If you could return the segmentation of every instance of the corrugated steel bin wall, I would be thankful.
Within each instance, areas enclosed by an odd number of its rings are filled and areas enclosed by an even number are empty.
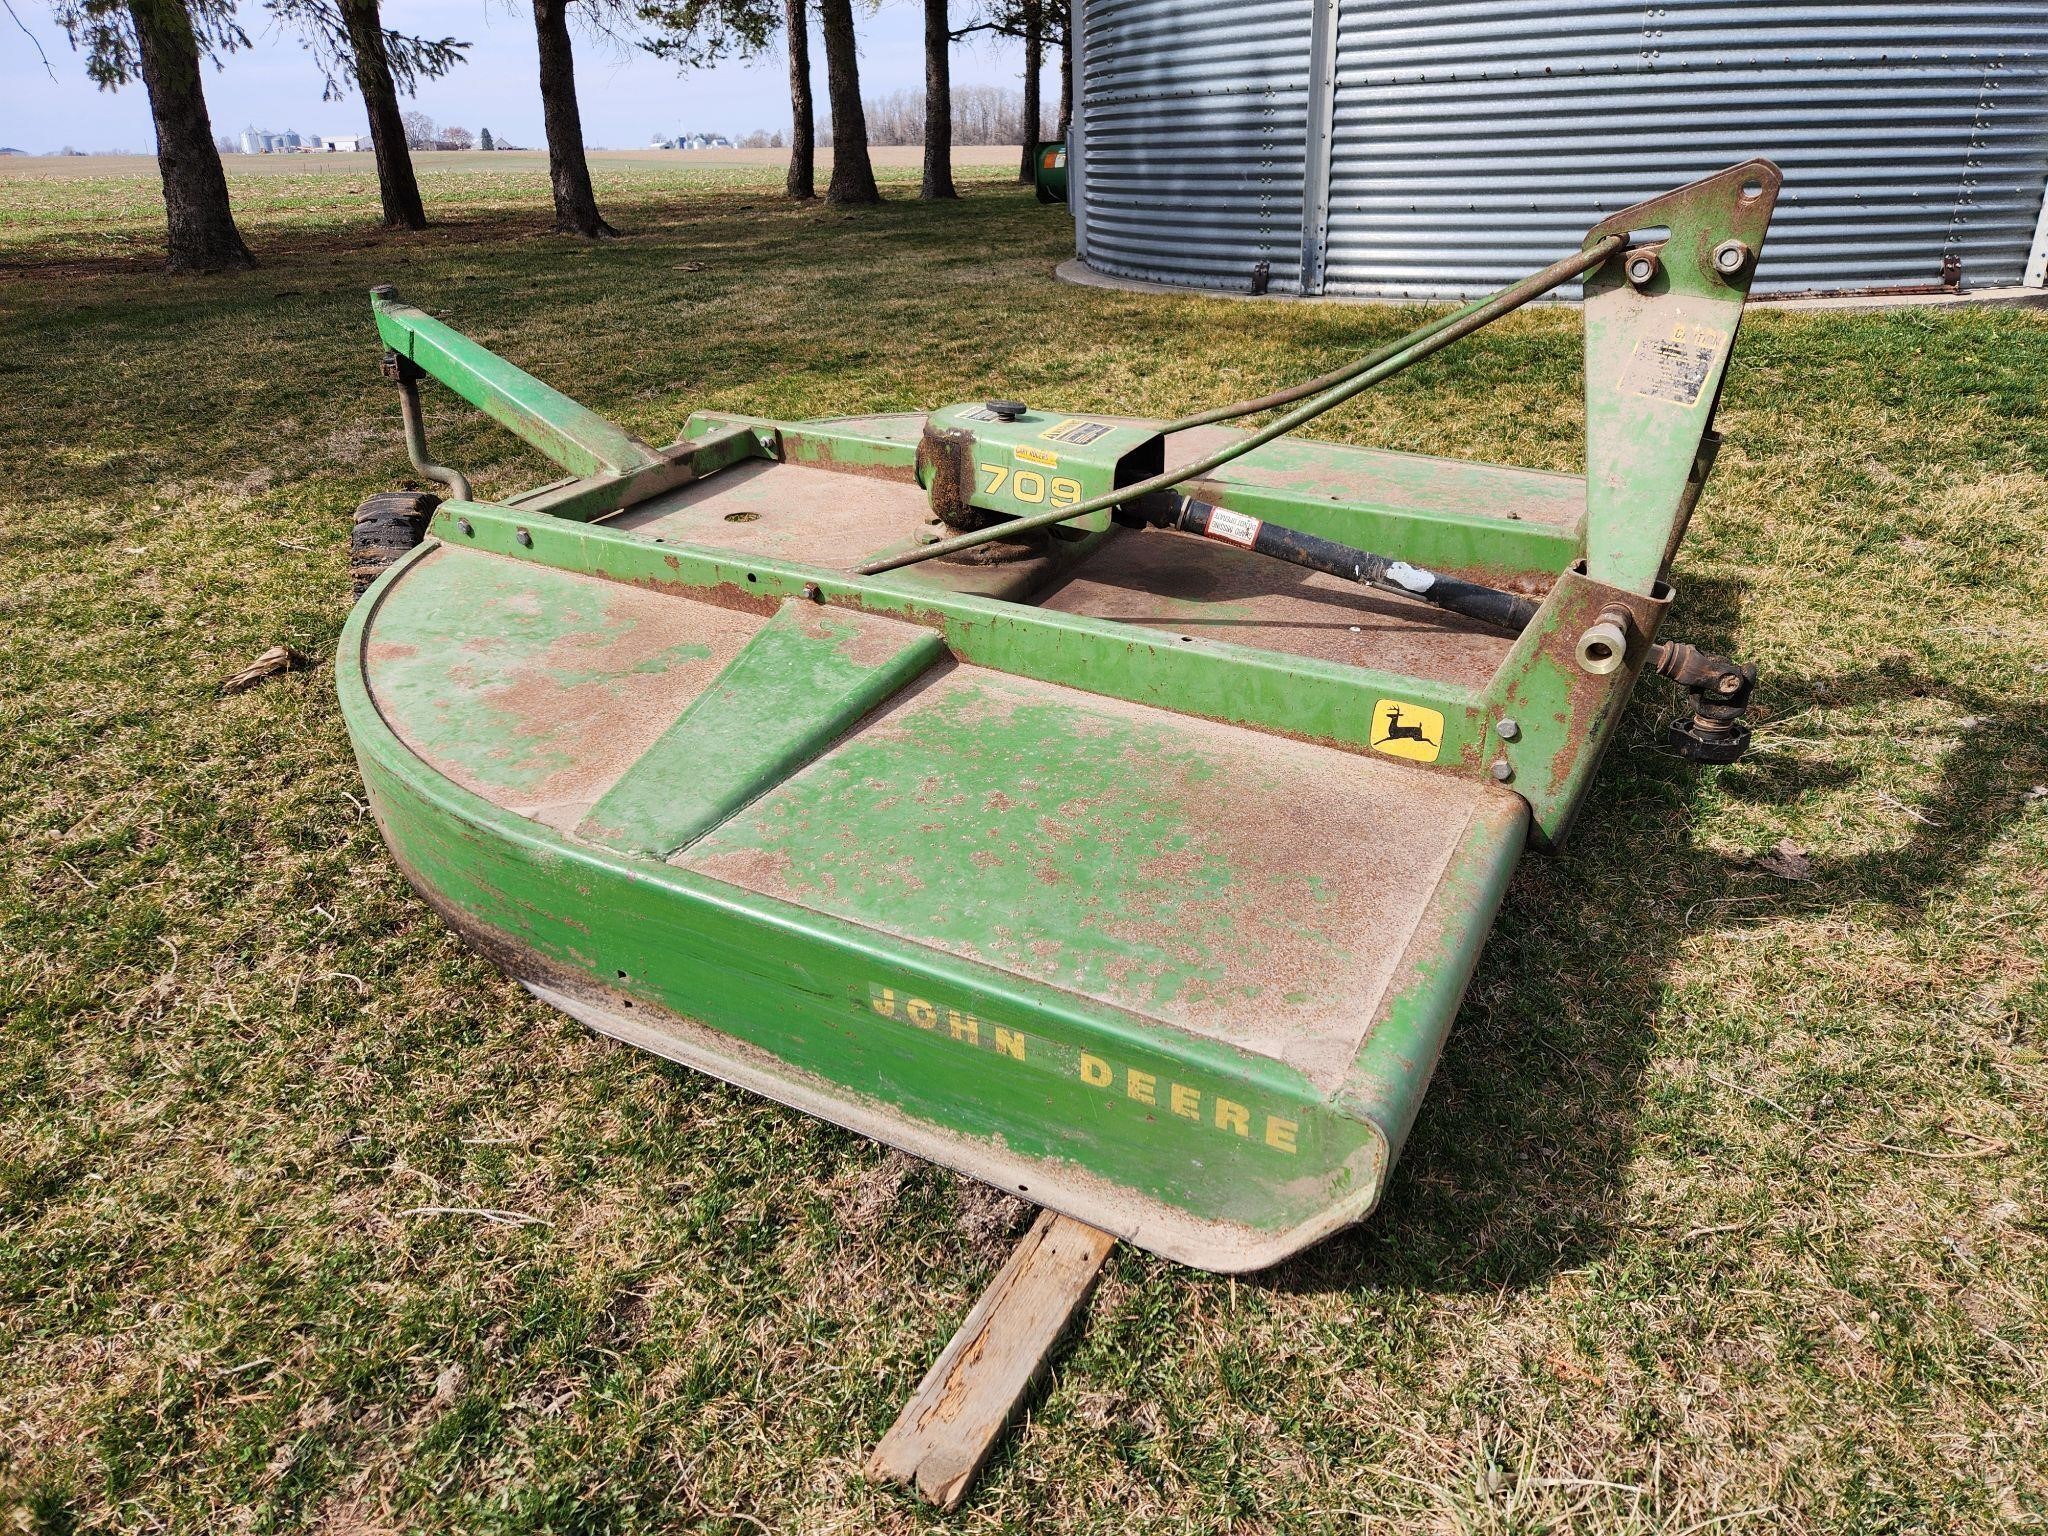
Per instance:
[[[1291,291],[1299,285],[1312,0],[1110,0],[1082,9],[1077,104],[1087,205],[1079,220],[1084,258],[1106,271],[1156,280],[1243,289],[1256,262],[1268,262],[1273,288]]]
[[[1242,291],[1251,261],[1270,260],[1274,287],[1298,289],[1305,256],[1309,292],[1455,298],[1491,290],[1571,249],[1598,216],[1755,153],[1778,160],[1788,181],[1758,275],[1758,291],[1837,290],[1935,284],[1945,255],[1959,257],[1966,286],[2002,286],[2023,281],[2048,181],[2048,7],[2039,0],[1980,0],[1952,5],[1535,4],[1528,0],[1456,4],[1315,0],[1232,9],[1227,33],[1202,24],[1221,10],[1143,0],[1084,0],[1084,61],[1078,111],[1090,155],[1115,156],[1116,172],[1085,185],[1084,259],[1107,272]],[[1244,193],[1195,169],[1221,143],[1188,126],[1219,120],[1209,104],[1284,80],[1258,130],[1269,161],[1298,153],[1288,189],[1303,217],[1290,249],[1276,197],[1250,245],[1232,243],[1245,226]]]

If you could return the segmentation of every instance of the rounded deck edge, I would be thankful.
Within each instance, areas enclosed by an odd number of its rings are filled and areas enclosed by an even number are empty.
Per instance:
[[[1373,1167],[1348,1196],[1297,1228],[1275,1233],[1198,1218],[1094,1177],[953,1136],[883,1105],[810,1083],[784,1063],[765,1070],[739,1042],[687,1019],[636,1006],[631,1013],[549,983],[519,977],[532,995],[599,1033],[929,1161],[998,1190],[1094,1226],[1157,1255],[1188,1266],[1228,1275],[1266,1269],[1366,1217],[1382,1195],[1386,1162],[1383,1141],[1374,1140]]]
[[[349,617],[336,658],[337,685],[348,731],[386,845],[410,885],[464,939],[537,997],[598,1031],[1099,1228],[1169,1260],[1216,1273],[1248,1273],[1269,1267],[1365,1218],[1380,1200],[1393,1157],[1387,1130],[1370,1117],[1358,1120],[1360,1144],[1329,1173],[1343,1175],[1343,1190],[1290,1227],[1261,1228],[1192,1212],[1063,1160],[1013,1153],[1000,1142],[958,1134],[809,1073],[734,1036],[607,988],[581,971],[569,970],[467,910],[420,872],[392,827],[388,794],[404,798],[404,818],[420,821],[432,839],[543,844],[549,863],[608,866],[615,862],[534,824],[509,837],[491,825],[499,811],[479,800],[476,815],[464,809],[475,797],[419,759],[385,723],[370,690],[364,664],[369,632],[382,599],[424,551],[425,545],[383,575]],[[640,872],[619,870],[619,878],[638,882]]]

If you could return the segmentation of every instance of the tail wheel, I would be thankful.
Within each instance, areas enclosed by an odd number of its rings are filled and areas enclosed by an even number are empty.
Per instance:
[[[397,492],[371,496],[355,512],[350,544],[350,566],[353,594],[358,599],[375,580],[421,542],[440,497],[429,493]]]

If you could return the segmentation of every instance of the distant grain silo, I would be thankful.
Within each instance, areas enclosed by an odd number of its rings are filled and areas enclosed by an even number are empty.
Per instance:
[[[1467,297],[1494,289],[1574,248],[1600,215],[1754,154],[1777,160],[1787,180],[1755,283],[1759,293],[2009,287],[2048,280],[2048,7],[2039,0],[1751,5],[1682,0],[1644,6],[1585,0],[1369,3],[1365,0],[1077,0],[1077,89],[1068,163],[1079,256],[1098,273],[1213,289],[1413,298]]]

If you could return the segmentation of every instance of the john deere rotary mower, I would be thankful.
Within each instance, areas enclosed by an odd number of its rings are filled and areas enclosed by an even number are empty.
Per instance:
[[[1664,579],[1715,454],[1714,409],[1781,174],[1755,160],[1603,220],[1571,257],[1315,381],[1167,423],[992,400],[909,414],[792,423],[699,413],[669,447],[649,446],[380,288],[372,304],[416,470],[447,494],[377,496],[357,516],[357,604],[338,665],[341,700],[373,808],[393,855],[427,902],[538,996],[596,1029],[1071,1215],[1173,1259],[1219,1272],[1259,1269],[1365,1216],[1382,1194],[1517,859],[1564,838],[1640,671],[1653,668],[1691,692],[1670,730],[1677,751],[1713,763],[1740,755],[1752,671],[1658,639],[1672,595]],[[1573,279],[1584,282],[1586,477],[1346,447],[1291,434],[1361,391]],[[493,503],[427,456],[417,381],[430,376],[553,459],[566,478]]]

